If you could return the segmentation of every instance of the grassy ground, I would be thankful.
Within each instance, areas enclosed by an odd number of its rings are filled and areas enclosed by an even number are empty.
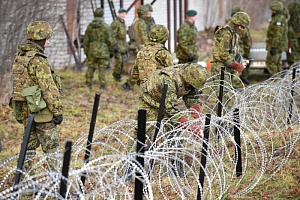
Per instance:
[[[133,119],[137,116],[138,104],[137,88],[132,92],[127,92],[122,89],[121,84],[128,78],[124,76],[122,82],[114,82],[111,75],[108,76],[109,81],[108,86],[108,90],[100,90],[98,82],[95,77],[92,91],[88,90],[85,84],[85,73],[68,70],[56,72],[61,76],[64,93],[62,100],[64,107],[64,122],[58,127],[61,134],[60,140],[62,146],[68,140],[75,141],[82,134],[88,133],[95,95],[96,93],[100,93],[100,101],[96,124],[96,128],[104,127],[114,122],[124,119]],[[278,172],[272,179],[257,186],[253,191],[246,195],[243,199],[300,199],[300,191],[299,187],[300,181],[300,146],[298,141],[290,158],[283,169]],[[2,144],[4,148],[0,155],[0,161],[18,153],[22,139],[23,130],[22,126],[15,121],[12,115],[12,110],[7,106],[2,106],[0,114],[0,129]],[[228,194],[224,199],[232,199],[231,197],[238,188],[231,188]],[[0,170],[0,177],[3,177],[5,172]],[[269,178],[268,172],[263,179]],[[254,173],[256,169],[249,169]]]

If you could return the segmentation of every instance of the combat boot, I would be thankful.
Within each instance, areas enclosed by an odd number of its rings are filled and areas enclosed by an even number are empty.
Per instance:
[[[131,91],[131,88],[129,84],[128,83],[124,83],[122,86],[124,90],[129,91]]]
[[[102,85],[101,84],[100,89],[104,90],[108,90],[107,89],[106,85]]]

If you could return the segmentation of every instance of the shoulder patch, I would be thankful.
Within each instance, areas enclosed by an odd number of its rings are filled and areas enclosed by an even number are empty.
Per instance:
[[[42,56],[42,57],[46,58],[48,57],[44,54],[39,52],[36,52],[36,55]]]
[[[281,21],[277,21],[276,24],[276,25],[281,26],[282,24],[282,22]]]

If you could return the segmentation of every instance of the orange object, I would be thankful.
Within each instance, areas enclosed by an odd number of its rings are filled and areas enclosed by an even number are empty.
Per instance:
[[[211,68],[212,63],[211,63],[213,58],[211,58],[207,61],[206,65],[206,69],[208,70],[212,69]]]

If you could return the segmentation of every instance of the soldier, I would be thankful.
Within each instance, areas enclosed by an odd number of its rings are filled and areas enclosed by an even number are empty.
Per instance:
[[[249,28],[245,28],[245,30],[240,33],[239,34],[239,51],[243,58],[247,59],[247,61],[250,57],[250,50],[252,45],[252,41],[250,33]],[[244,84],[245,83],[246,85],[250,84],[250,81],[248,80],[249,74],[249,64],[248,64],[241,74],[240,77]],[[232,10],[231,17],[238,12],[243,12],[243,8],[240,6],[234,6]]]
[[[114,54],[114,67],[113,76],[116,81],[120,82],[123,72],[123,63],[124,61],[122,57],[123,56],[127,53],[127,47],[126,38],[127,30],[125,22],[125,18],[127,13],[126,9],[122,8],[121,7],[118,11],[118,15],[117,19],[112,22],[111,27],[113,34],[117,41],[119,48],[119,52]]]
[[[85,32],[83,43],[84,53],[86,54],[88,67],[86,74],[86,83],[89,89],[92,89],[93,76],[96,69],[98,68],[99,72],[98,76],[100,84],[100,89],[106,90],[106,75],[105,70],[108,65],[110,57],[114,53],[118,53],[119,49],[117,43],[112,34],[109,26],[104,22],[103,18],[104,12],[102,8],[97,8],[94,13],[94,19],[88,26]]]
[[[198,91],[202,88],[207,78],[207,72],[205,68],[195,63],[188,63],[184,64],[179,64],[158,70],[152,73],[150,77],[141,85],[139,105],[139,109],[145,109],[147,112],[147,120],[152,121],[157,120],[161,97],[164,84],[168,84],[168,88],[166,96],[164,113],[163,114],[163,118],[172,118],[172,123],[176,126],[178,125],[186,128],[195,135],[199,135],[200,127],[192,124],[188,125],[189,123],[188,116],[183,114],[179,114],[180,110],[178,102],[179,98],[182,98],[187,108],[191,109],[193,118],[199,118],[202,108],[200,104],[199,93]],[[182,163],[173,161],[173,163],[178,170],[175,170],[175,174],[181,177],[185,176],[183,169]],[[153,142],[153,131],[154,127],[147,127],[147,135]],[[177,146],[179,144],[172,144]]]
[[[161,69],[172,65],[172,61],[173,61],[171,53],[168,51],[164,45],[167,40],[169,36],[169,32],[167,28],[163,25],[153,25],[150,32],[150,42],[149,42],[142,46],[141,50],[138,52],[131,75],[131,76],[137,83],[139,85],[145,81],[152,73],[158,69]]]
[[[271,2],[270,7],[272,11],[272,18],[267,31],[266,48],[268,52],[266,60],[267,69],[270,75],[272,76],[281,71],[282,69],[281,61],[281,57],[282,51],[284,51],[288,49],[287,34],[287,21],[285,16],[283,12],[283,7],[282,3],[278,1]]]
[[[147,6],[143,5],[141,5],[137,10],[138,17],[134,19],[134,20],[131,26],[129,26],[128,31],[130,40],[129,43],[129,50],[133,51],[132,56],[134,57],[131,59],[135,60],[136,59],[136,55],[143,44],[144,44],[149,41],[149,33],[147,32],[147,28],[146,19],[148,15],[149,10]],[[121,86],[127,91],[131,91],[132,88],[135,83],[135,82],[131,77],[127,79],[127,81]]]
[[[289,14],[290,12],[290,18],[288,22],[288,63],[290,66],[295,62],[300,60],[300,0],[294,0],[288,4]]]
[[[153,9],[152,5],[151,4],[147,4],[144,6],[147,6],[149,11],[146,18],[147,30],[148,34],[150,32],[151,28],[155,23],[155,21],[152,15]]]
[[[197,63],[198,59],[198,55],[197,36],[198,32],[195,23],[197,12],[198,11],[192,10],[188,10],[186,13],[187,17],[185,21],[180,27],[177,32],[177,42],[176,57],[177,57],[179,61],[178,63],[185,63],[190,62]]]
[[[27,44],[19,44],[17,53],[14,60],[12,69],[13,73],[13,94],[10,104],[14,111],[15,117],[18,122],[24,124],[24,130],[27,124],[28,116],[30,113],[34,114],[35,127],[31,131],[27,149],[29,151],[26,155],[34,155],[37,148],[41,145],[43,152],[48,153],[53,153],[59,148],[59,137],[57,127],[63,120],[63,116],[62,105],[60,99],[58,80],[51,67],[46,55],[44,53],[45,48],[50,44],[50,38],[52,37],[53,33],[52,29],[48,22],[42,21],[36,21],[31,23],[27,27]],[[26,162],[26,170],[32,165],[32,160]],[[54,163],[49,161],[50,167],[54,168]]]
[[[250,17],[244,12],[238,12],[233,15],[227,23],[223,26],[217,26],[215,30],[214,41],[212,52],[213,56],[211,71],[211,75],[214,76],[213,79],[219,79],[219,76],[214,75],[219,75],[221,71],[221,67],[224,65],[227,72],[235,74],[240,73],[244,70],[243,61],[239,53],[238,43],[238,35],[242,32],[247,28],[249,28],[250,21]],[[225,76],[225,81],[230,82],[237,87],[242,87],[238,80],[234,79],[232,83],[230,76]]]

